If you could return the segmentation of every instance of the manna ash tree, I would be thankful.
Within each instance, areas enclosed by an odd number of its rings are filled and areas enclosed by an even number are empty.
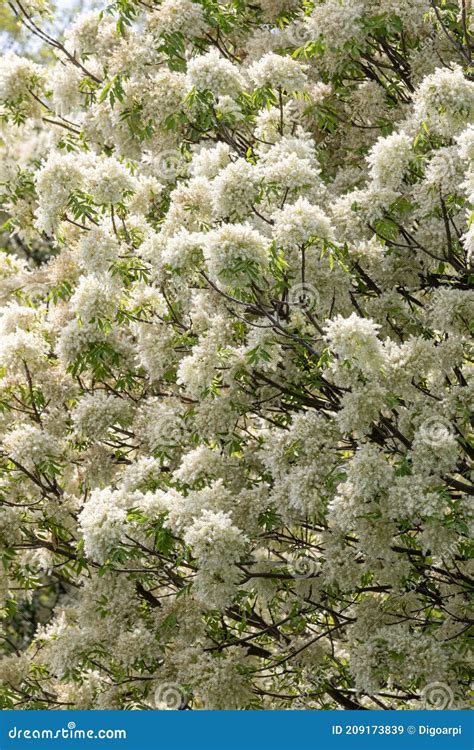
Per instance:
[[[15,16],[42,48],[36,59],[9,52],[0,59],[0,188],[4,224],[0,259],[0,593],[3,623],[0,668],[2,706],[20,708],[459,708],[466,705],[469,680],[469,529],[472,498],[472,351],[474,226],[471,222],[474,191],[474,27],[469,0],[229,0],[120,0],[77,17],[60,38],[52,37],[45,0],[11,0]]]

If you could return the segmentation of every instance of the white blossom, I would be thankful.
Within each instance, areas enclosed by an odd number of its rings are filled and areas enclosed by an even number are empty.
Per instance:
[[[238,67],[221,55],[216,49],[212,49],[211,51],[203,55],[193,58],[188,65],[187,70],[187,83],[189,88],[195,88],[199,91],[209,90],[217,96],[231,94],[236,90],[244,88],[245,83],[242,75],[239,71]]]

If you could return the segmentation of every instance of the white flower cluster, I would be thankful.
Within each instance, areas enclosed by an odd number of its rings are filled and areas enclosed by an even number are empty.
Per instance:
[[[402,131],[392,135],[379,139],[372,148],[368,158],[370,169],[370,176],[374,181],[383,187],[392,187],[397,188],[409,163],[411,156],[411,139]]]
[[[126,523],[126,511],[122,497],[108,488],[101,490],[96,490],[92,492],[79,515],[79,522],[84,541],[85,553],[100,564],[104,562],[113,548],[120,540],[124,532],[124,527]]]
[[[199,3],[192,0],[164,0],[159,7],[159,11],[150,14],[148,18],[147,27],[152,33],[158,36],[165,34],[173,34],[178,32],[186,36],[198,37],[203,35],[207,25],[203,8]]]
[[[13,460],[24,465],[28,468],[36,467],[50,458],[58,456],[61,448],[57,441],[53,435],[29,423],[25,423],[14,428],[6,434],[2,444],[5,451]]]
[[[332,351],[343,360],[356,363],[362,369],[369,369],[381,363],[381,344],[377,336],[380,325],[369,319],[359,317],[356,313],[352,313],[347,319],[339,315],[326,325],[326,338]]]
[[[72,414],[73,421],[75,429],[80,436],[92,439],[99,439],[107,433],[108,429],[116,423],[126,423],[127,419],[127,414],[130,410],[129,405],[120,398],[116,396],[97,391],[97,392],[83,396],[78,403]]]
[[[0,58],[0,102],[4,105],[12,104],[18,106],[24,115],[35,116],[41,111],[39,103],[32,93],[36,96],[41,93],[45,83],[44,71],[41,66],[31,60],[10,52]]]
[[[472,122],[474,111],[474,83],[466,79],[461,68],[457,66],[452,71],[440,68],[424,79],[416,93],[414,108],[414,116],[420,122],[424,122],[437,135],[447,138],[452,137],[464,127]]]
[[[261,272],[268,263],[268,248],[266,238],[247,224],[228,224],[209,233],[205,238],[204,255],[211,278],[217,281],[223,280],[230,284],[235,285],[246,281]]]
[[[307,81],[304,66],[289,57],[279,55],[271,52],[264,55],[250,67],[248,73],[253,83],[258,87],[269,86],[284,89],[291,92],[299,91],[303,89]]]
[[[80,83],[83,77],[82,71],[74,66],[60,62],[56,64],[54,71],[51,73],[50,83],[53,94],[52,98],[56,113],[64,116],[77,109],[81,102],[80,87]]]
[[[211,91],[215,96],[232,95],[244,88],[245,84],[244,78],[237,67],[214,49],[205,54],[192,58],[187,67],[187,83],[189,90],[194,88],[200,91]]]
[[[234,526],[229,516],[222,512],[204,511],[200,517],[191,525],[184,535],[184,540],[191,548],[199,563],[199,570],[195,580],[195,588],[198,599],[211,608],[221,608],[225,606],[226,600],[231,600],[239,574],[234,565],[239,559],[243,555],[247,541],[241,530]]]
[[[311,204],[306,198],[300,197],[297,201],[274,213],[272,217],[275,223],[274,236],[278,244],[282,247],[295,248],[303,246],[312,239],[329,240],[333,238],[333,230],[330,219],[319,206]]]

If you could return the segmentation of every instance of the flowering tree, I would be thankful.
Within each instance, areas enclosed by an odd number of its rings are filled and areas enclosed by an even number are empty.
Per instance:
[[[8,52],[0,62],[2,247],[0,258],[0,503],[2,646],[0,669],[2,706],[23,708],[405,708],[465,706],[469,681],[469,496],[473,495],[469,416],[474,395],[469,334],[474,316],[472,203],[474,194],[474,32],[467,0],[255,0],[148,0],[120,0],[78,17],[59,40],[49,35],[45,0],[11,0],[17,20],[44,43],[40,63]]]

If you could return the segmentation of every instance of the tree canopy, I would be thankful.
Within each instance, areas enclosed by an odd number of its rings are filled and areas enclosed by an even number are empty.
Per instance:
[[[0,60],[0,199],[4,221],[0,254],[0,600],[3,623],[0,665],[0,704],[7,708],[363,709],[465,707],[471,678],[468,645],[472,515],[473,291],[474,108],[473,23],[469,0],[118,0],[78,15],[61,33],[52,32],[47,0],[11,0],[15,21],[49,53],[32,57],[8,51]]]

